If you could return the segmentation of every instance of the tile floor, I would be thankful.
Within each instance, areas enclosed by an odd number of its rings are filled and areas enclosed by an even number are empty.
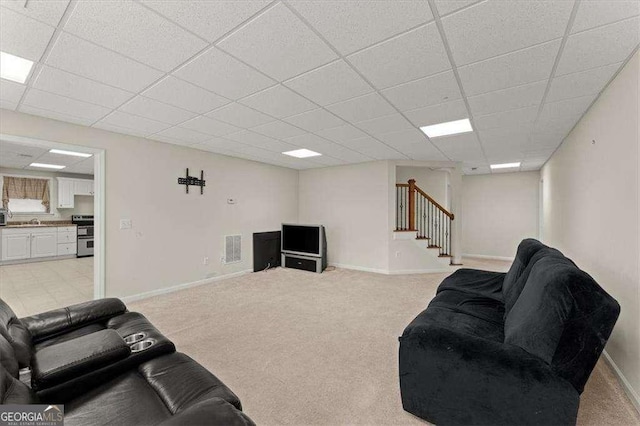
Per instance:
[[[14,310],[18,317],[26,316],[52,309],[58,308],[93,299],[93,257],[79,258],[0,266],[0,297]]]

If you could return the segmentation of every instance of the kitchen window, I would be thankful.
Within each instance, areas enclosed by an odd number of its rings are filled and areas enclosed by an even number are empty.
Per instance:
[[[36,214],[46,214],[50,212],[50,200],[49,179],[43,179],[26,177],[8,176],[4,176],[2,180],[2,207],[8,209],[13,213]]]

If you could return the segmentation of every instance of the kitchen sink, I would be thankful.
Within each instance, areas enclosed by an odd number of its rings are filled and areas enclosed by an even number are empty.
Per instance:
[[[19,225],[7,225],[8,228],[21,227],[19,228],[26,227],[48,227],[53,225],[43,224],[21,224]]]

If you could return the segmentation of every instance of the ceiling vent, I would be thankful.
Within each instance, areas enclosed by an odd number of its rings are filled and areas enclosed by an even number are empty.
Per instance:
[[[241,253],[241,235],[231,235],[225,237],[225,256],[224,260],[225,264],[240,262],[242,260]]]

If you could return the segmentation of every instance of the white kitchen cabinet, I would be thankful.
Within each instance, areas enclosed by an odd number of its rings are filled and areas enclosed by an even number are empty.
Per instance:
[[[76,179],[74,181],[75,195],[83,195],[94,196],[94,184],[92,180]]]
[[[74,208],[75,183],[75,179],[58,178],[58,208]]]
[[[1,260],[4,261],[26,259],[31,257],[31,232],[21,233],[6,233],[6,231],[2,233],[2,255]]]
[[[60,256],[71,255],[75,255],[77,252],[77,246],[75,242],[73,243],[59,243],[57,246],[57,255]]]
[[[57,244],[57,233],[56,228],[50,228],[52,231],[33,233],[31,235],[31,258],[46,257],[57,256],[58,249]]]
[[[75,204],[75,200],[74,199],[75,195],[79,195],[94,196],[94,181],[85,179],[63,178],[57,178],[58,182],[58,208],[74,208]]]

